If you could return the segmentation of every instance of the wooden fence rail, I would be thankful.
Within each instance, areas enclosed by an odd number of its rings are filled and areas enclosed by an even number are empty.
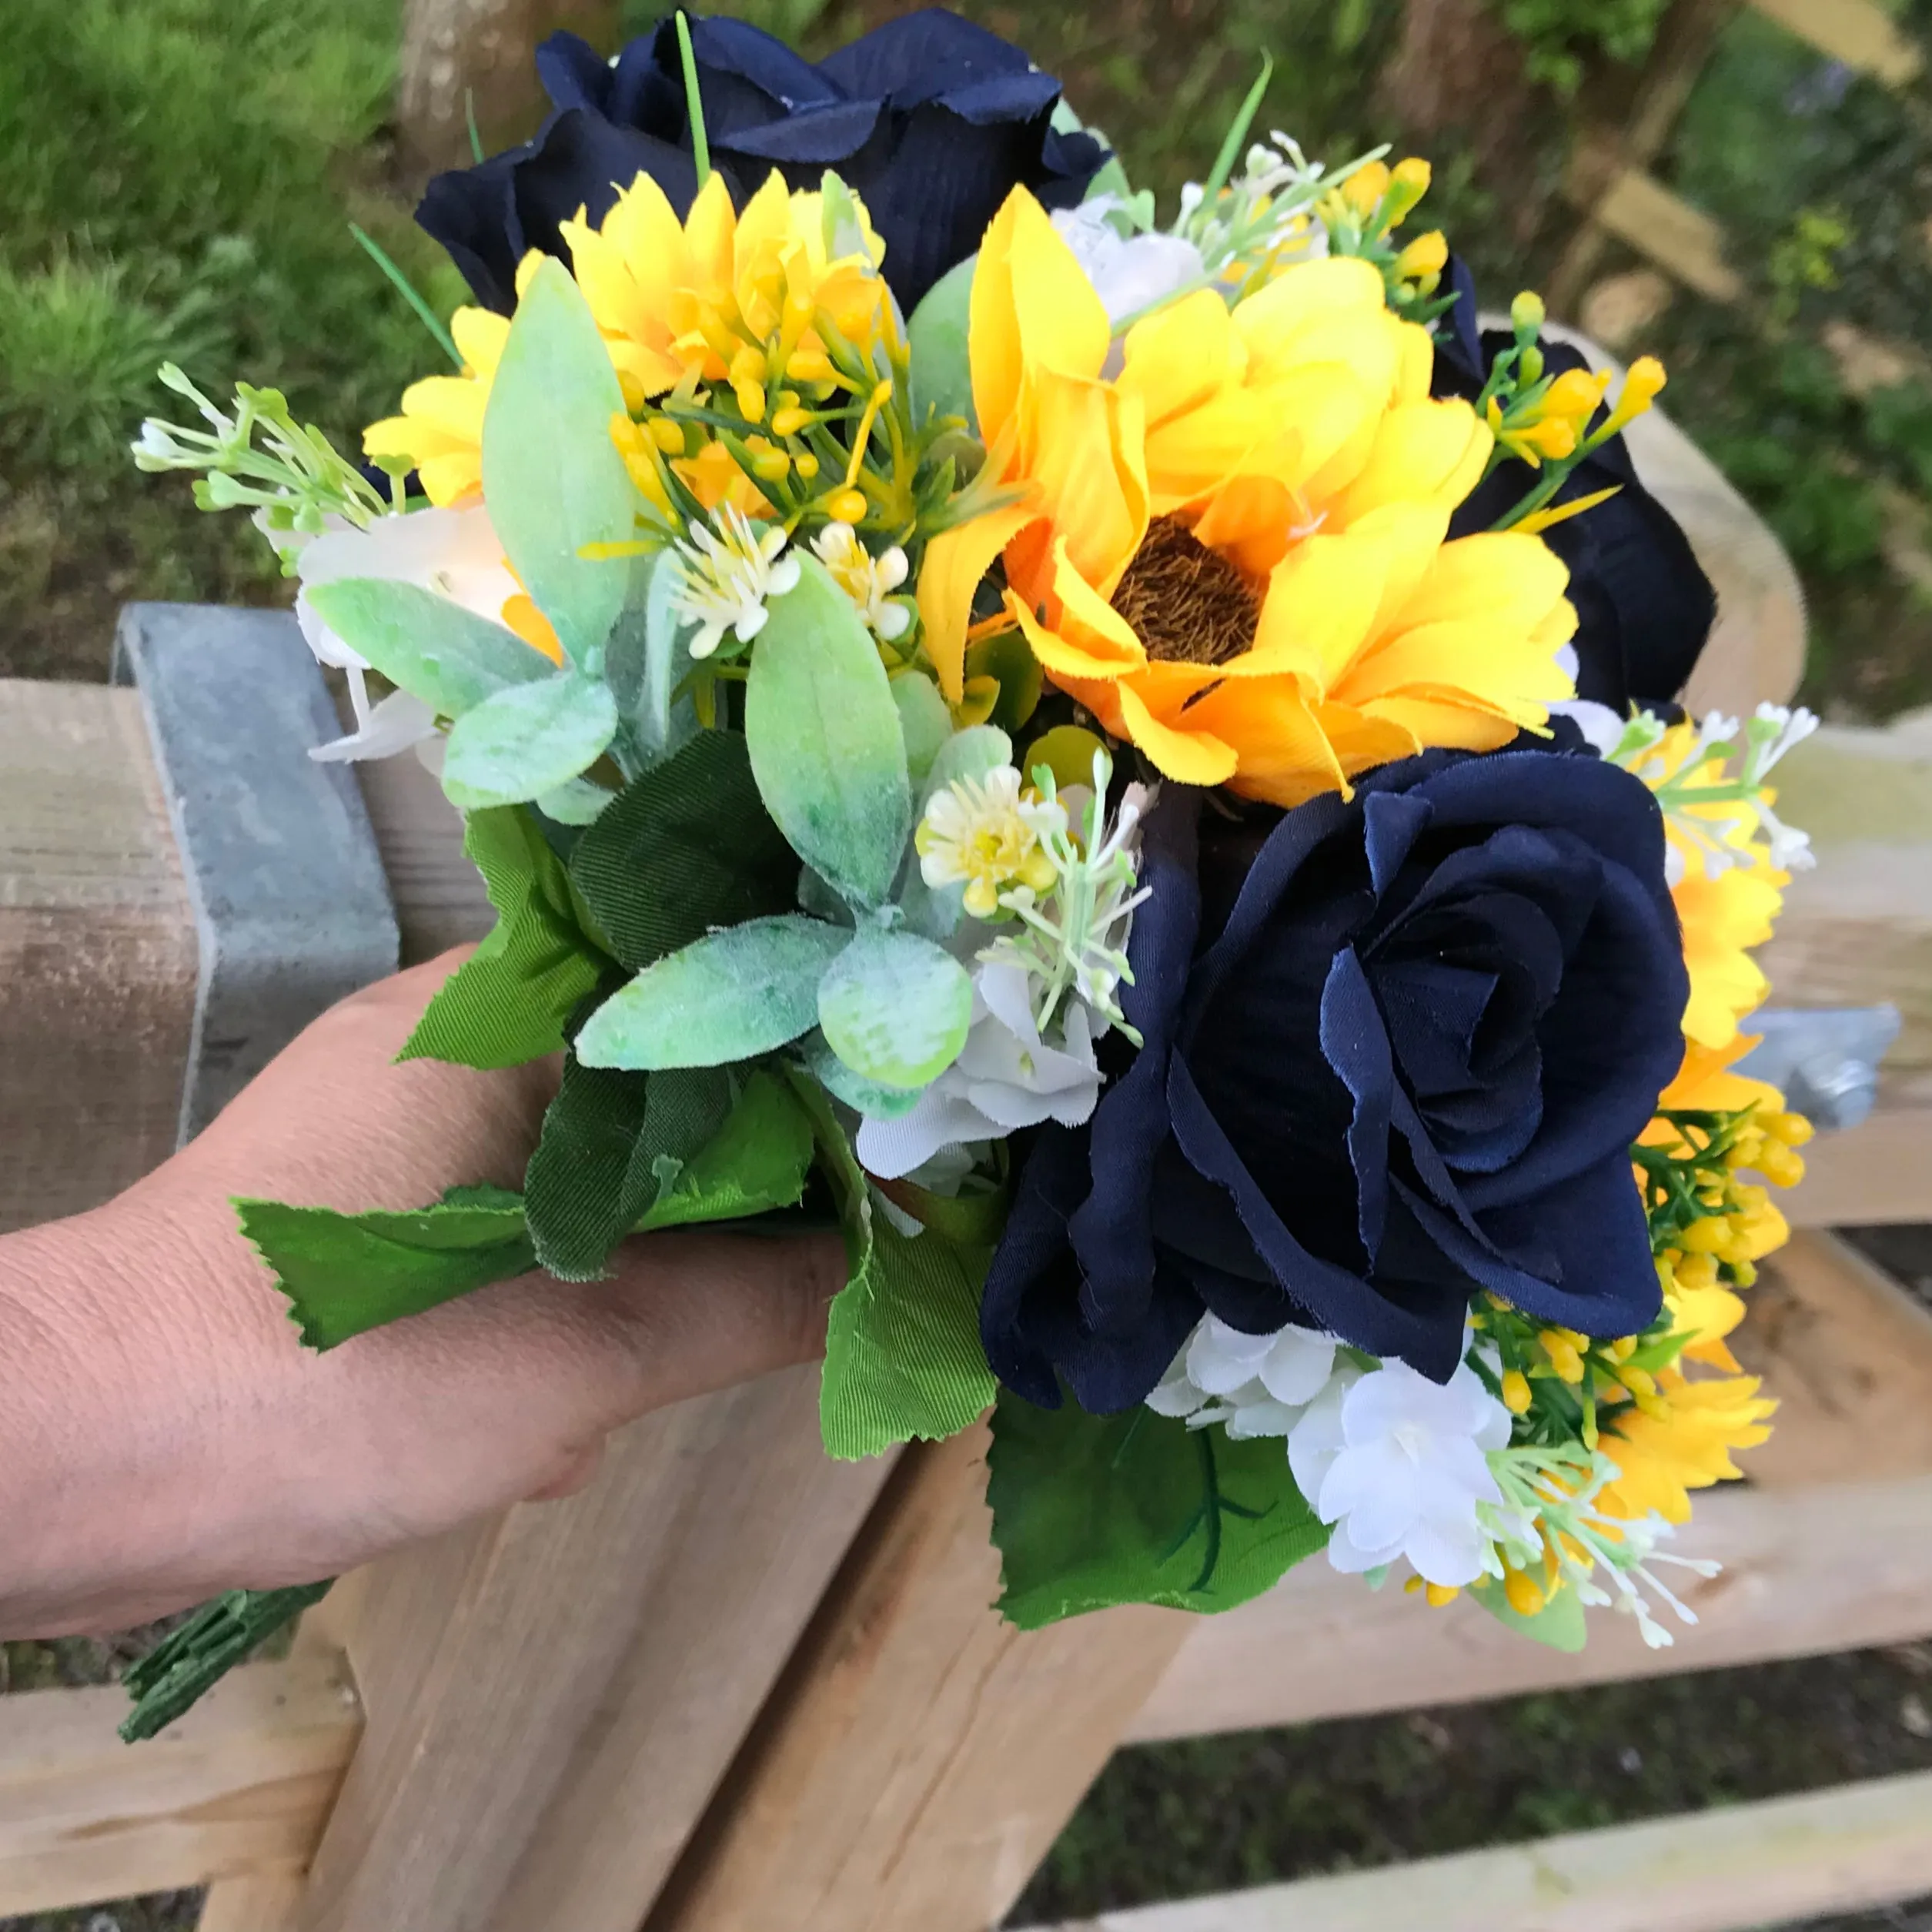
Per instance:
[[[287,1664],[256,1666],[151,1746],[126,1753],[112,1738],[115,1693],[59,1691],[0,1701],[0,1913],[211,1880],[209,1932],[984,1932],[1006,1910],[1092,1777],[1119,1743],[1932,1635],[1932,1318],[1830,1236],[1810,1234],[1767,1273],[1741,1345],[1786,1402],[1785,1431],[1759,1459],[1754,1486],[1706,1499],[1698,1538],[1730,1566],[1696,1598],[1702,1624],[1661,1660],[1609,1627],[1575,1660],[1511,1640],[1466,1604],[1434,1614],[1306,1566],[1269,1598],[1214,1620],[1131,1609],[1024,1636],[994,1618],[978,1432],[867,1466],[831,1466],[817,1451],[811,1372],[796,1371],[661,1413],[623,1432],[587,1492],[472,1525],[351,1579],[311,1621]],[[174,1145],[201,980],[194,901],[135,692],[109,687],[0,684],[0,1225],[82,1208],[127,1184]],[[1932,730],[1909,724],[1885,734],[1821,733],[1780,774],[1791,817],[1814,827],[1826,864],[1796,883],[1772,963],[1783,1004],[1897,1000],[1905,1023],[1871,1121],[1815,1144],[1793,1216],[1801,1225],[1924,1218],[1932,1168]],[[1706,550],[1726,610],[1696,697],[1730,708],[1793,688],[1800,634],[1787,564],[1724,485],[1660,427],[1639,459]],[[482,930],[489,914],[434,782],[407,759],[359,775],[406,959]],[[1123,1930],[1389,1924],[1412,1916],[1423,1872],[1120,1920]],[[1596,1850],[1567,1843],[1454,1864],[1462,1892],[1505,1926],[1573,1923],[1524,1915],[1525,1872],[1572,1873],[1589,1899]],[[1833,1838],[1848,1798],[1802,1801],[1820,1850],[1802,1884],[1906,1887],[1920,1868],[1884,1840]],[[1706,1837],[1681,1825],[1642,1841],[1656,1892]],[[1735,1868],[1730,1824],[1710,1827],[1711,1871]],[[288,620],[264,618],[263,647],[300,653]]]

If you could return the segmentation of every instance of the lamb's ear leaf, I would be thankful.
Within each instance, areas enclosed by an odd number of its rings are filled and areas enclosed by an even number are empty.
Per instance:
[[[922,1089],[953,1063],[965,1045],[973,1008],[973,984],[964,967],[941,946],[914,933],[861,928],[848,947],[831,964],[818,993],[818,1020],[826,1040],[844,1064],[864,1081],[900,1089]]]
[[[905,740],[887,677],[871,636],[851,600],[814,557],[803,556],[797,585],[767,603],[767,621],[757,636],[745,690],[745,734],[758,787],[770,815],[800,857],[855,904],[874,907],[884,902],[897,874],[911,827],[911,798]]]
[[[625,406],[615,367],[585,298],[563,264],[546,258],[523,291],[491,386],[481,439],[483,493],[493,526],[519,580],[552,625],[570,662],[591,675],[600,672],[604,647],[627,597],[630,560],[585,553],[627,542],[633,534],[638,497],[610,430]]]
[[[528,802],[563,790],[600,758],[616,734],[617,719],[614,699],[603,681],[567,672],[500,692],[458,719],[449,734],[443,770],[443,788],[453,803],[466,810]]]
[[[808,1031],[817,1020],[817,989],[826,968],[850,939],[844,930],[797,914],[754,920],[707,936],[657,961],[610,996],[586,1022],[576,1041],[576,1053],[586,1066],[641,1070],[724,1065],[774,1051]]]
[[[329,630],[383,676],[445,717],[457,718],[505,690],[551,677],[556,668],[549,660],[507,629],[421,587],[393,580],[342,578],[316,584],[304,593],[306,600]]]

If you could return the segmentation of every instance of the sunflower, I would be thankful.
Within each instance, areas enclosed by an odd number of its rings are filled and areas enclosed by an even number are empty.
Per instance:
[[[1291,805],[1426,745],[1488,750],[1546,721],[1546,705],[1572,692],[1557,653],[1575,627],[1563,567],[1539,537],[1501,533],[1446,540],[1450,514],[1481,476],[1492,436],[1466,403],[1429,397],[1432,350],[1426,332],[1389,313],[1379,272],[1348,257],[1293,265],[1232,309],[1212,289],[1185,296],[1128,329],[1115,364],[1108,317],[1072,253],[1031,196],[1016,190],[988,232],[972,289],[969,343],[974,403],[993,473],[1018,500],[934,540],[919,587],[928,651],[948,695],[958,702],[971,603],[984,571],[1004,556],[1006,610],[1049,677],[1171,777]]]
[[[659,185],[641,173],[597,226],[580,215],[561,225],[575,276],[608,348],[633,415],[680,386],[729,385],[743,415],[754,424],[797,407],[801,394],[822,401],[842,386],[827,352],[826,331],[863,349],[897,324],[877,269],[884,248],[857,199],[834,208],[821,192],[791,192],[775,170],[740,215],[735,211],[722,175],[712,175],[681,224]],[[414,466],[433,504],[454,504],[480,494],[482,425],[511,322],[506,316],[466,307],[452,317],[451,333],[464,363],[460,374],[424,378],[404,393],[399,414],[370,426],[363,440],[369,456]],[[706,436],[672,465],[708,509],[727,502],[744,512],[764,508],[764,500],[722,443]],[[542,257],[533,252],[518,272],[520,296]]]

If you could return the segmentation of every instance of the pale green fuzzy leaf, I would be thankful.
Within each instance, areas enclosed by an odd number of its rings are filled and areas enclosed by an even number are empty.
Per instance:
[[[575,1042],[577,1057],[587,1066],[646,1070],[724,1065],[775,1051],[807,1031],[817,1020],[817,988],[827,968],[850,940],[844,930],[796,914],[754,920],[705,937],[653,964],[604,1002],[584,1026]]]
[[[549,660],[506,629],[425,589],[396,580],[342,578],[316,584],[305,593],[306,601],[329,629],[384,677],[447,717],[457,718],[503,690],[550,678],[556,669]]]
[[[768,619],[754,648],[746,691],[745,733],[754,775],[767,808],[794,850],[849,900],[872,906],[885,900],[898,871],[911,824],[911,790],[898,710],[871,637],[850,600],[816,558],[805,554],[796,587],[767,603]]]
[[[923,785],[937,756],[954,733],[950,710],[933,680],[918,672],[909,672],[891,680],[891,690],[899,714],[911,782],[915,788]]]
[[[978,259],[976,255],[955,265],[930,289],[916,307],[908,326],[914,419],[923,424],[930,413],[961,417],[976,435],[978,431],[973,402],[968,346],[970,299]]]
[[[561,262],[545,259],[522,296],[492,386],[481,440],[483,492],[490,519],[513,569],[554,628],[567,654],[579,667],[594,673],[627,593],[630,570],[627,560],[593,560],[581,554],[587,546],[619,544],[632,538],[638,498],[609,431],[625,405],[610,356],[584,297]]]
[[[688,693],[679,697],[678,688],[692,667],[687,647],[692,627],[680,620],[670,602],[679,586],[679,570],[668,549],[648,563],[644,597],[626,609],[610,638],[606,668],[640,772],[670,757],[700,729],[694,704]]]
[[[443,776],[443,790],[453,803],[466,810],[529,801],[553,793],[576,779],[601,756],[617,732],[615,701],[603,682],[566,672],[501,692],[459,719],[448,736]]]
[[[901,1089],[925,1087],[957,1058],[966,1041],[972,1009],[972,984],[964,968],[942,948],[913,933],[862,929],[827,970],[818,993],[818,1018],[825,1038],[844,1064],[865,1081]]]
[[[553,791],[541,795],[535,802],[540,812],[558,824],[584,827],[594,823],[617,795],[603,786],[579,777]]]
[[[922,1097],[921,1090],[887,1087],[864,1079],[844,1064],[826,1040],[821,1031],[815,1029],[800,1043],[799,1053],[808,1070],[836,1098],[862,1115],[883,1118],[895,1118],[911,1111]]]

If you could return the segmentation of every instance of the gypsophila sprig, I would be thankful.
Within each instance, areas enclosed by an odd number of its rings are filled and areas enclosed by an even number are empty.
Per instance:
[[[238,383],[232,413],[224,413],[174,364],[166,364],[159,378],[167,388],[193,403],[211,428],[204,431],[149,417],[132,448],[137,468],[147,473],[196,472],[194,499],[203,510],[252,510],[258,526],[284,560],[285,574],[296,572],[288,538],[305,539],[323,534],[333,517],[361,527],[402,507],[399,483],[394,500],[386,500],[355,465],[339,453],[319,428],[296,422],[280,391]]]

